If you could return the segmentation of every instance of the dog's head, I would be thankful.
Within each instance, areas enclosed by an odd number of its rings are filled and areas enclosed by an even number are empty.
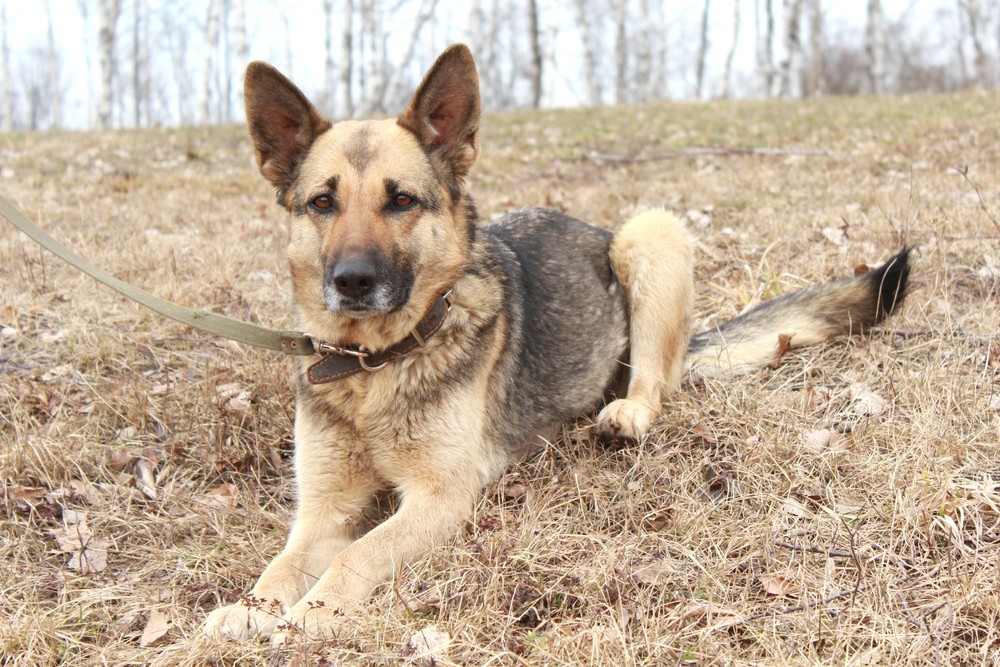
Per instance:
[[[255,61],[248,68],[244,85],[248,124],[261,174],[276,187],[278,201],[292,214],[292,227],[289,251],[296,299],[310,332],[342,342],[382,348],[405,336],[441,293],[450,287],[463,269],[475,211],[465,200],[463,180],[477,157],[480,104],[475,64],[467,47],[457,44],[443,53],[430,70],[403,114],[397,120],[327,122],[295,85],[270,65]]]

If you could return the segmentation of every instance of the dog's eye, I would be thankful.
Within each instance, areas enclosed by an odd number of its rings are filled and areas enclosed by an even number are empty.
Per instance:
[[[406,194],[397,194],[392,199],[392,207],[397,210],[407,210],[415,204],[414,198]]]
[[[333,206],[333,198],[329,195],[319,195],[312,200],[311,204],[314,208],[322,210],[330,210]]]

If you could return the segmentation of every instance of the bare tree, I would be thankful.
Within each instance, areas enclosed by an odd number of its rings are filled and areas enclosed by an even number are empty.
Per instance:
[[[216,68],[215,64],[219,40],[219,27],[222,8],[222,0],[209,0],[207,15],[204,31],[205,51],[201,85],[199,97],[199,110],[198,119],[200,123],[207,124],[210,120],[210,113],[212,98],[212,83]]]
[[[341,90],[340,96],[343,100],[345,117],[352,118],[355,112],[352,83],[353,77],[353,39],[354,5],[353,0],[345,0],[341,46],[341,59],[339,77]]]
[[[50,95],[50,116],[49,120],[52,127],[61,127],[63,122],[62,95],[62,90],[60,71],[60,57],[57,49],[54,31],[51,0],[46,0],[47,26],[47,44],[45,56],[48,94]]]
[[[539,15],[537,0],[528,0],[527,4],[528,14],[528,28],[530,43],[530,54],[531,107],[538,109],[541,105],[542,91],[543,60],[540,36]]]
[[[959,10],[965,14],[968,37],[973,49],[973,59],[975,75],[975,81],[977,85],[984,86],[988,84],[987,60],[980,33],[980,25],[982,21],[978,0],[959,0]],[[964,62],[964,53],[960,52],[960,56]]]
[[[696,90],[695,94],[696,98],[701,99],[703,94],[704,86],[706,59],[709,46],[709,33],[710,0],[704,0],[702,15],[699,34],[699,44],[696,59]]]
[[[234,4],[234,15],[236,46],[237,71],[241,79],[249,60],[249,43],[247,25],[247,17],[246,0],[231,0]],[[243,86],[241,80],[236,87],[238,103],[239,108],[243,108]]]
[[[865,34],[865,50],[867,58],[867,70],[869,85],[869,90],[872,94],[879,95],[885,93],[885,77],[886,39],[884,15],[881,0],[868,0],[866,33]]]
[[[598,64],[597,53],[599,45],[592,20],[592,13],[587,0],[575,0],[576,18],[581,38],[584,58],[583,62],[585,83],[587,88],[587,101],[592,107],[601,104],[602,96],[601,78],[598,71]]]
[[[334,0],[322,0],[324,22],[324,51],[325,55],[323,80],[324,88],[322,93],[323,105],[331,115],[335,113],[335,103],[336,81],[337,75],[334,58],[334,28],[333,24],[334,12]]]
[[[2,76],[2,86],[0,86],[0,131],[8,132],[12,130],[14,125],[14,98],[13,81],[11,71],[11,58],[8,37],[7,7],[6,0],[0,0],[0,76]]]
[[[733,0],[733,31],[731,44],[725,62],[722,85],[722,97],[728,99],[731,95],[732,68],[737,47],[741,24],[741,0]]]
[[[377,106],[384,109],[388,103],[395,103],[398,98],[406,94],[402,89],[404,84],[403,75],[406,66],[413,58],[423,27],[433,18],[438,0],[422,0],[418,11],[418,15],[399,66],[394,67],[383,88],[380,92],[381,98]]]
[[[755,16],[757,32],[757,69],[760,77],[762,92],[765,97],[775,97],[775,74],[773,48],[774,28],[773,0],[763,0],[764,8],[763,27],[761,13],[760,0],[755,0]]]
[[[615,36],[615,102],[621,104],[627,102],[627,88],[628,42],[627,22],[628,14],[628,0],[615,0]]]
[[[638,33],[635,37],[636,67],[635,76],[637,84],[637,90],[636,101],[646,103],[655,97],[655,78],[653,74],[653,69],[655,65],[653,53],[653,19],[650,0],[639,0],[639,12],[643,20],[639,21],[636,29]]]
[[[821,94],[823,82],[823,11],[821,5],[821,0],[809,0],[810,22],[810,58],[807,94],[813,96]]]
[[[785,20],[785,52],[781,67],[781,95],[785,97],[798,98],[802,97],[802,67],[803,55],[800,30],[803,0],[785,0],[784,4]]]
[[[117,32],[117,24],[121,8],[121,0],[100,0],[100,11],[98,36],[99,48],[100,80],[100,93],[97,105],[97,118],[98,126],[102,128],[111,128],[115,77],[116,71],[115,47]]]
[[[363,40],[362,51],[366,52],[362,70],[364,77],[362,88],[366,102],[365,115],[380,115],[385,113],[382,100],[386,76],[387,59],[385,38],[381,13],[382,5],[380,0],[362,0],[361,8],[362,28],[361,32]]]

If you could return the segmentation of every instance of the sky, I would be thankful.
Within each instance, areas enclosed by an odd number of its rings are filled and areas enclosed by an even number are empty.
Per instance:
[[[320,0],[247,0],[251,58],[273,62],[311,95],[317,94],[324,58],[324,32]],[[93,119],[90,91],[96,90],[97,55],[96,44],[98,0],[47,0],[52,10],[55,41],[63,55],[61,76],[64,87],[64,122],[71,127],[86,127]],[[0,0],[6,7],[10,45],[15,66],[14,78],[38,76],[44,71],[40,56],[47,42],[48,23],[45,0]],[[572,0],[541,2],[547,36],[556,40],[554,49],[562,60],[582,57],[576,28]],[[467,39],[465,31],[469,3],[458,0],[439,0],[438,16],[444,24],[425,28],[421,45],[427,50],[439,50],[451,42]],[[151,5],[175,8],[178,20],[191,27],[188,62],[193,69],[201,70],[203,57],[198,54],[207,1],[144,0]],[[712,0],[712,42],[709,54],[709,69],[719,73],[732,35],[732,3],[728,0]],[[742,1],[742,28],[738,44],[736,81],[749,85],[754,59],[754,0]],[[564,70],[549,78],[543,106],[574,106],[582,103],[585,91],[575,74]],[[854,26],[862,32],[867,0],[823,0],[828,26]],[[907,13],[916,21],[931,21],[936,8],[955,5],[953,0],[884,0],[887,17],[891,20]],[[703,0],[662,0],[670,16],[678,22],[672,30],[696,29],[702,8]],[[390,45],[406,41],[419,1],[403,0],[400,12],[393,16]],[[694,72],[671,84],[679,88],[670,93],[683,97]],[[286,46],[285,33],[290,33],[292,49]],[[126,14],[132,0],[123,0]],[[775,8],[780,8],[781,0],[775,0]]]

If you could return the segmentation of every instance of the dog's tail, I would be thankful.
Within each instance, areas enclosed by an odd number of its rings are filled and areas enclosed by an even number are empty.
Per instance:
[[[862,332],[878,323],[897,309],[905,296],[910,269],[908,261],[910,249],[906,248],[881,266],[861,276],[819,285],[766,302],[716,328],[696,334],[690,341],[685,362],[687,370],[694,379],[709,377],[725,377],[747,372],[775,362],[790,349],[818,343],[836,336]]]

